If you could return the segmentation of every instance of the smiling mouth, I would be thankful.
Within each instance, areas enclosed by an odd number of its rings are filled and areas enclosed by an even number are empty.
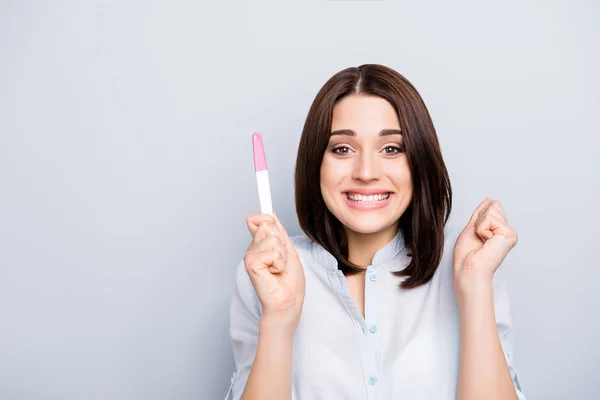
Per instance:
[[[373,195],[361,195],[359,194],[346,192],[345,194],[348,200],[353,203],[360,204],[376,204],[385,202],[390,196],[391,192],[384,193]]]

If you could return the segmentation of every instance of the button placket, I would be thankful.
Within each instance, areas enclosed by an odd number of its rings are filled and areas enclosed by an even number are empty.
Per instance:
[[[380,363],[380,341],[378,323],[378,309],[381,305],[379,302],[379,293],[378,282],[381,278],[380,269],[378,266],[371,265],[367,267],[366,274],[365,297],[365,315],[366,329],[362,339],[364,340],[366,353],[368,361],[366,365],[365,378],[369,394],[368,399],[379,397],[379,379],[378,379]]]

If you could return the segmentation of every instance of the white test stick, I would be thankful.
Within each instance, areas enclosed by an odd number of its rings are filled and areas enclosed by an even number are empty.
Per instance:
[[[261,213],[273,215],[273,211],[270,187],[268,172],[262,137],[259,132],[255,132],[252,136],[254,159],[255,172],[256,174],[258,191]]]

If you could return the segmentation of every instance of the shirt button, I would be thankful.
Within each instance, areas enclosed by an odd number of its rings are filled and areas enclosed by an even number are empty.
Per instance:
[[[377,328],[375,324],[371,325],[369,329],[371,333],[375,333],[377,332]]]
[[[377,279],[377,274],[373,273],[375,274],[371,274],[369,278],[371,280],[369,281],[375,282]]]
[[[377,383],[377,378],[373,376],[370,376],[368,379],[369,384],[371,385],[375,385],[376,381]]]

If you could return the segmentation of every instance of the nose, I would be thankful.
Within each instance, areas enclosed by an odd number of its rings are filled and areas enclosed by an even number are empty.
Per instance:
[[[353,178],[359,180],[367,182],[374,180],[379,179],[380,171],[379,161],[377,157],[372,154],[368,152],[363,152],[360,156],[355,158],[356,162],[353,173]]]

